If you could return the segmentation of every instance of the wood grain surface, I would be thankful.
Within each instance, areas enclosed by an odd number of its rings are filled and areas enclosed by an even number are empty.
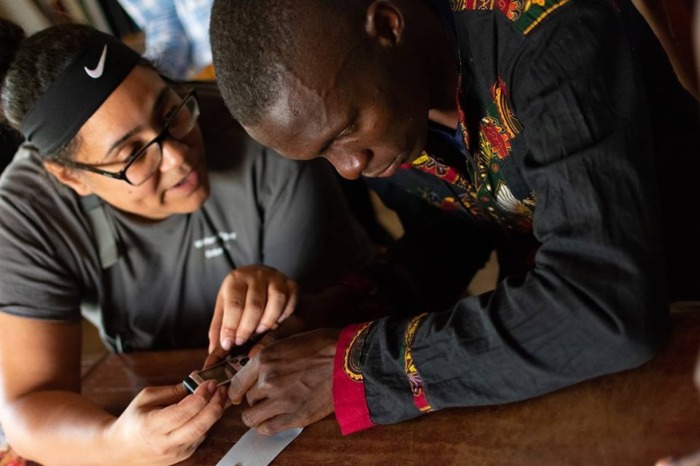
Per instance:
[[[440,466],[470,464],[481,465],[652,465],[661,457],[687,454],[700,448],[700,401],[692,377],[700,343],[700,312],[673,314],[668,342],[658,356],[641,368],[588,381],[539,398],[503,406],[450,409],[392,426],[380,426],[343,438],[333,415],[309,427],[275,460],[274,465],[436,465]],[[189,350],[109,356],[97,363],[84,379],[84,394],[116,414],[120,412],[143,386],[175,383],[203,363],[205,351]],[[216,425],[198,451],[182,465],[214,465],[247,429],[240,419],[240,408],[232,407]]]

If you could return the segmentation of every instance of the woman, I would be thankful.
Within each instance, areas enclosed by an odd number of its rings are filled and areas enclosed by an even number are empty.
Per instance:
[[[0,23],[1,49],[17,51],[3,62],[2,108],[10,124],[21,131],[27,141],[0,179],[0,420],[14,449],[24,456],[45,464],[172,464],[189,456],[224,409],[226,394],[205,383],[188,397],[181,386],[145,388],[117,418],[80,396],[80,314],[98,326],[105,342],[116,351],[205,346],[210,321],[213,345],[228,348],[274,326],[292,312],[296,296],[295,285],[286,276],[299,281],[304,291],[322,288],[371,255],[323,165],[302,165],[284,160],[248,139],[229,117],[222,102],[210,93],[178,92],[135,53],[111,37],[84,26],[53,27],[26,39],[16,25]]]

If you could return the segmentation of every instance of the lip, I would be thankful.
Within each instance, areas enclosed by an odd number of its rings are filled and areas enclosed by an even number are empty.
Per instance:
[[[177,183],[166,190],[168,192],[174,194],[182,194],[186,195],[194,191],[199,187],[201,178],[199,170],[197,167],[195,167]]]
[[[396,173],[399,168],[407,157],[407,154],[399,154],[387,167],[380,171],[370,174],[365,174],[365,176],[373,178],[382,178],[389,177]]]

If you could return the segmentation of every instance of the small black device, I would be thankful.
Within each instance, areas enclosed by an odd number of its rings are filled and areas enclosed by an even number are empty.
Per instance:
[[[228,384],[231,379],[249,360],[248,355],[240,355],[229,356],[222,361],[207,368],[200,370],[193,371],[188,377],[183,380],[184,385],[190,393],[194,392],[198,386],[208,380],[213,380],[217,382],[217,387]]]

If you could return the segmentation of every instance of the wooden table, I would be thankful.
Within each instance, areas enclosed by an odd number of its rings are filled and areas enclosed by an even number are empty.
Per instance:
[[[502,406],[445,410],[392,426],[380,426],[343,438],[333,415],[309,427],[275,460],[274,465],[440,465],[582,465],[651,465],[662,456],[687,454],[700,448],[700,399],[691,379],[700,344],[700,313],[673,314],[668,344],[654,360],[638,369],[595,379],[533,400]],[[177,382],[203,362],[205,351],[178,351],[134,354],[126,356],[110,355],[98,363],[84,378],[84,394],[116,414],[123,409],[135,393],[146,385],[169,384]],[[247,429],[240,421],[240,409],[233,406],[213,428],[208,438],[192,458],[180,464],[204,466],[215,464]]]

